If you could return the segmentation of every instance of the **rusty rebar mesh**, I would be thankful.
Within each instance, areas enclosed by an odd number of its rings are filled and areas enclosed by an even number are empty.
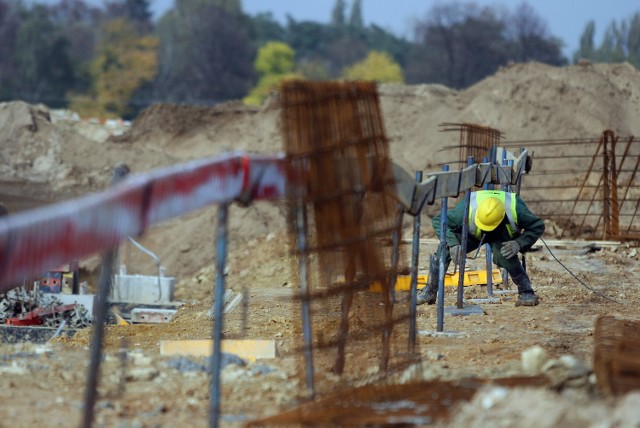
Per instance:
[[[369,338],[377,333],[370,323],[390,318],[390,310],[383,316],[378,304],[381,295],[388,305],[388,288],[391,271],[392,235],[396,227],[399,207],[392,196],[395,191],[388,144],[384,128],[376,85],[372,82],[330,82],[288,81],[282,85],[280,95],[282,130],[289,176],[293,184],[288,189],[290,235],[292,246],[298,257],[304,257],[311,271],[308,282],[308,289],[316,301],[313,310],[336,314],[336,322],[325,326],[314,325],[314,330],[323,336],[317,342],[330,343],[345,340],[351,322],[349,334],[366,332]],[[302,207],[307,215],[307,246],[301,250],[297,250],[296,212],[300,213]],[[380,295],[354,299],[354,293],[367,290],[372,281],[379,281],[385,291]],[[333,288],[337,293],[321,293],[326,288]]]
[[[597,318],[594,335],[594,371],[598,385],[603,392],[612,395],[622,395],[633,390],[640,390],[640,321],[632,320],[622,320],[609,316]]]
[[[472,156],[476,162],[482,162],[485,157],[488,158],[492,147],[497,147],[503,137],[503,133],[496,129],[489,127],[476,124],[466,123],[442,123],[440,126],[442,127],[441,131],[446,132],[460,132],[459,157],[458,163],[463,169],[467,164],[467,159]]]
[[[385,385],[372,385],[341,391],[317,401],[304,404],[299,407],[263,419],[248,422],[247,427],[276,426],[426,426],[445,423],[453,416],[457,405],[471,400],[479,389],[485,385],[492,384],[508,388],[513,387],[546,387],[549,383],[546,377],[517,377],[491,380],[475,379],[452,381],[435,381]]]
[[[317,253],[324,277],[331,283],[341,274],[352,281],[359,275],[372,279],[384,279],[388,273],[389,249],[375,238],[391,238],[398,206],[390,195],[395,191],[391,170],[388,143],[384,130],[376,86],[369,82],[316,82],[294,81],[283,84],[281,95],[285,149],[292,175],[304,175],[304,189],[290,187],[291,193],[300,190],[298,194],[289,194],[293,204],[300,200],[310,209],[310,228],[309,251]]]
[[[633,137],[618,137],[608,130],[599,138],[583,138],[513,141],[502,141],[499,145],[514,153],[525,147],[533,159],[533,170],[522,178],[521,195],[531,210],[545,219],[552,221],[547,233],[559,238],[590,239],[640,240],[640,189],[640,139]],[[471,153],[479,144],[469,142],[461,137],[460,146],[450,147],[459,151],[462,160],[462,153]]]

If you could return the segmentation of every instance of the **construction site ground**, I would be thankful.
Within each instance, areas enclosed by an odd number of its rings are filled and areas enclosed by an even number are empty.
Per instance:
[[[551,248],[558,260],[590,289],[579,283],[542,245],[527,256],[527,267],[542,303],[536,307],[514,307],[514,293],[497,294],[500,301],[480,304],[482,314],[444,317],[444,334],[436,334],[436,307],[420,306],[417,311],[417,345],[414,354],[408,354],[408,323],[394,326],[388,371],[379,370],[382,337],[364,329],[378,318],[382,295],[368,291],[358,294],[350,321],[354,339],[348,343],[344,375],[333,375],[334,349],[317,353],[314,363],[318,409],[305,411],[321,425],[359,424],[362,418],[417,406],[393,397],[416,397],[417,391],[426,391],[422,399],[449,397],[431,410],[422,406],[414,425],[461,426],[638,426],[639,392],[613,397],[602,394],[593,375],[594,323],[602,315],[638,320],[638,249],[634,242],[605,245],[594,251],[572,242]],[[134,173],[236,149],[272,153],[282,150],[276,98],[257,110],[234,103],[215,107],[155,106],[142,113],[130,127],[111,134],[93,123],[62,121],[44,107],[15,102],[0,104],[0,120],[3,163],[0,167],[0,195],[11,212],[41,206],[107,188],[114,164],[126,161]],[[510,66],[465,91],[456,91],[436,85],[380,87],[382,108],[393,158],[408,170],[436,171],[438,163],[457,156],[442,148],[458,144],[457,136],[438,132],[442,122],[474,122],[499,129],[513,140],[591,137],[611,128],[621,135],[640,135],[640,73],[629,65],[587,65],[557,68],[536,64]],[[178,279],[175,299],[184,303],[170,324],[108,326],[96,414],[97,426],[208,426],[210,389],[205,357],[160,356],[161,340],[211,338],[213,326],[206,313],[213,303],[215,206],[152,228],[138,239],[159,256],[168,273]],[[222,426],[242,426],[262,418],[279,417],[282,424],[292,425],[283,412],[308,403],[301,346],[301,323],[296,278],[282,205],[262,201],[247,207],[231,206],[227,286],[249,298],[225,316],[224,337],[230,339],[275,339],[279,357],[240,364],[232,361],[222,370]],[[46,344],[0,345],[1,426],[78,426],[82,415],[92,329],[85,329],[70,339],[55,339]],[[338,298],[313,313],[313,332],[329,342],[335,338],[340,318]],[[130,245],[122,245],[120,255],[130,272],[154,274],[154,263]],[[528,351],[536,345],[544,349],[549,360],[537,377],[523,379],[532,375]],[[100,255],[81,260],[82,278],[95,287]],[[421,238],[434,238],[428,221],[439,206],[426,207]],[[560,229],[553,218],[547,218],[546,241],[555,240]],[[486,297],[486,286],[466,287],[465,298]],[[433,244],[421,245],[420,268],[424,272]],[[399,293],[395,314],[407,313],[406,293]],[[455,289],[447,288],[445,306],[455,305]],[[411,237],[411,218],[405,218],[404,239]],[[484,380],[508,378],[498,383],[483,385]],[[353,411],[342,413],[349,402]]]

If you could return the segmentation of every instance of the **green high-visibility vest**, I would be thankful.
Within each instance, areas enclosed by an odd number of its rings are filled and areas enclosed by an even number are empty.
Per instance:
[[[471,193],[469,213],[469,233],[476,238],[480,239],[482,232],[476,225],[474,220],[479,204],[484,200],[490,197],[494,197],[500,200],[505,205],[508,222],[506,226],[510,237],[512,238],[518,233],[519,229],[517,220],[516,203],[516,193],[492,190],[483,190]]]

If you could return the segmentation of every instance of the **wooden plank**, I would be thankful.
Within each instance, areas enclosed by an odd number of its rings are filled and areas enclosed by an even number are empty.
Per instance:
[[[222,352],[234,354],[242,358],[253,362],[257,359],[262,359],[277,358],[276,344],[274,340],[251,339],[237,340],[227,339],[221,341],[221,348]],[[200,339],[198,340],[164,340],[160,341],[160,354],[168,356],[173,355],[183,355],[197,357],[208,357],[212,355],[213,351],[213,339]]]

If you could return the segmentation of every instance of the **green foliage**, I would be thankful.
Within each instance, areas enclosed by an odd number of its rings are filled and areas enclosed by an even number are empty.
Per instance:
[[[300,75],[293,73],[295,52],[291,47],[284,43],[280,42],[270,42],[259,49],[255,65],[255,69],[261,76],[257,84],[243,100],[246,104],[253,105],[260,105],[269,94],[273,90],[284,80],[296,78],[300,78]]]
[[[402,69],[387,53],[373,51],[368,54],[365,60],[346,69],[344,73],[344,78],[352,80],[371,80],[380,83],[403,83],[404,79]]]
[[[290,72],[294,67],[294,59],[295,53],[293,49],[285,43],[279,42],[269,42],[266,45],[259,49],[257,58],[255,62],[255,70],[258,71],[261,75],[274,74],[284,74]]]
[[[583,59],[599,62],[612,62],[617,63],[627,61],[640,69],[640,12],[636,12],[629,20],[622,20],[618,23],[614,21],[610,23],[606,30],[600,46],[597,47],[594,39],[596,30],[593,20],[587,24],[580,39],[580,47],[573,57],[574,64]]]
[[[336,0],[335,4],[332,10],[331,18],[331,24],[335,26],[343,26],[345,23],[345,18],[346,4],[345,0]]]

